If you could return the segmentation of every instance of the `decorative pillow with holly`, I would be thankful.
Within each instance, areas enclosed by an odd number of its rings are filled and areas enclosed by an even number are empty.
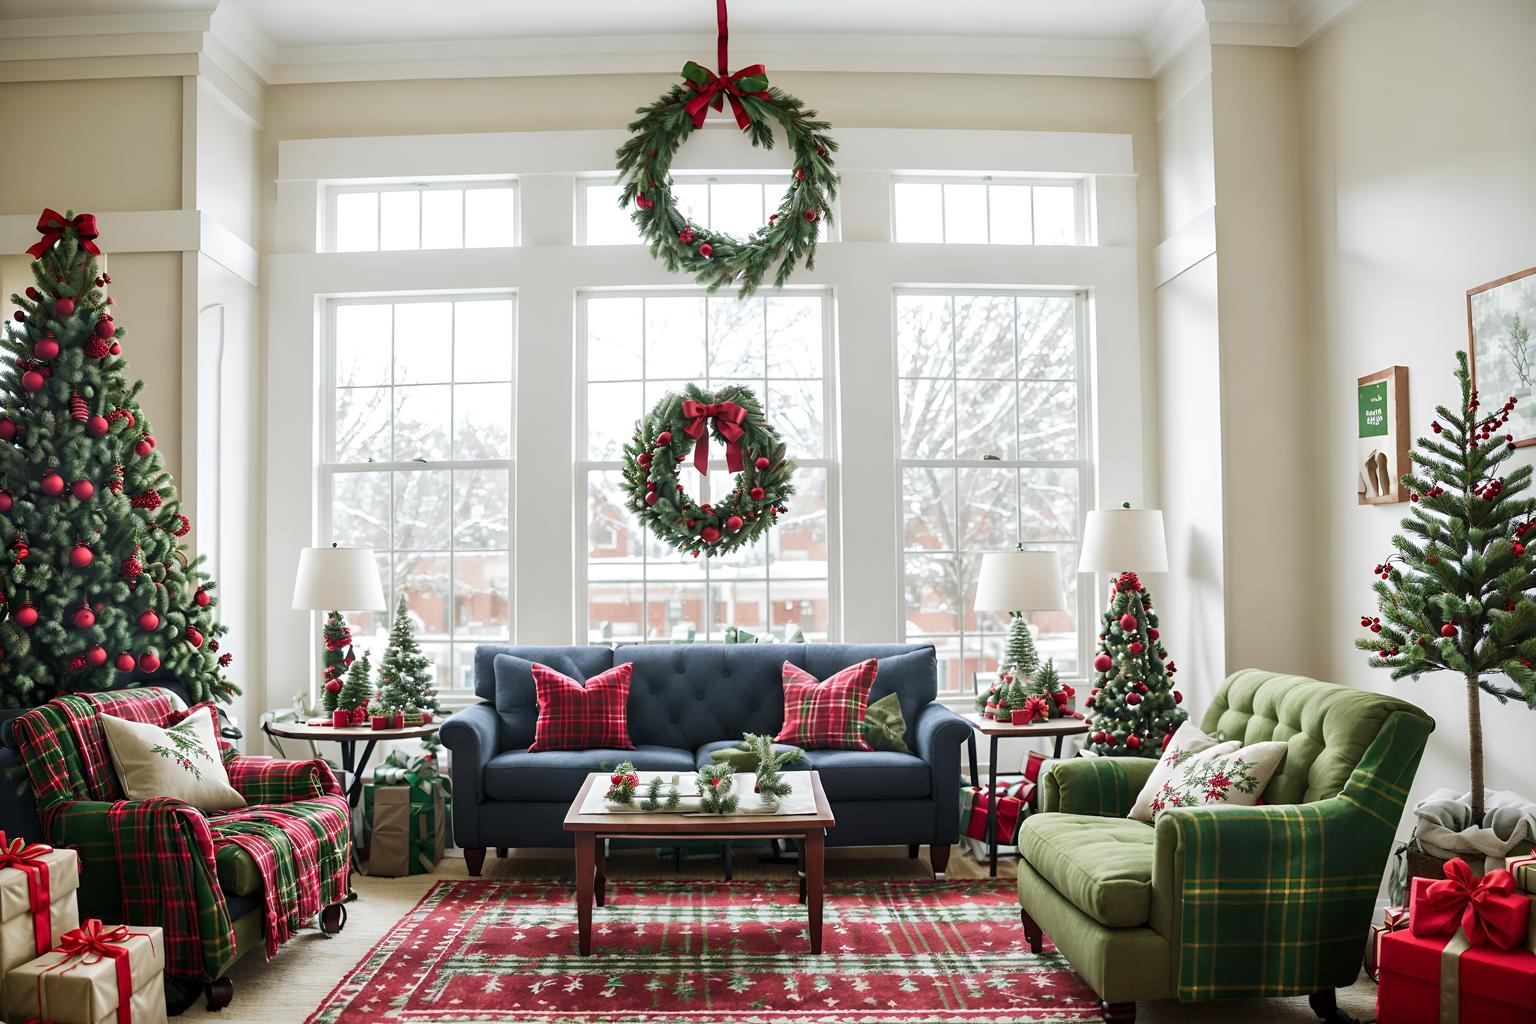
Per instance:
[[[202,704],[188,711],[185,720],[165,728],[106,715],[99,718],[110,756],[126,797],[134,801],[165,797],[180,800],[208,813],[246,807],[246,800],[230,785],[217,738],[217,712],[212,704]]]
[[[1183,758],[1153,798],[1150,805],[1154,819],[1164,811],[1173,807],[1236,806],[1255,806],[1264,788],[1280,766],[1288,747],[1285,742],[1272,741],[1253,744],[1229,753],[1212,756],[1190,756]]]
[[[1151,824],[1156,816],[1151,805],[1168,780],[1174,777],[1182,767],[1199,758],[1220,756],[1237,751],[1242,745],[1239,741],[1222,742],[1219,738],[1205,733],[1191,722],[1185,721],[1174,734],[1136,799],[1127,817]]]

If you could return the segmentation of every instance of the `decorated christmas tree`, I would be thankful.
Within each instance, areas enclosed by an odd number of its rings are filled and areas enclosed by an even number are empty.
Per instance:
[[[366,651],[354,661],[349,670],[345,682],[336,697],[336,710],[351,711],[368,707],[374,695],[371,679],[371,659]]]
[[[1100,755],[1157,757],[1178,726],[1189,716],[1180,706],[1182,695],[1173,688],[1174,664],[1168,661],[1162,644],[1150,595],[1134,572],[1123,573],[1112,583],[1110,604],[1104,615],[1094,666],[1097,681],[1086,704],[1092,711],[1089,749]]]
[[[1027,683],[1039,667],[1040,663],[1028,622],[1022,614],[1013,613],[1011,625],[999,671],[1006,673],[1014,679]]]
[[[1361,616],[1361,626],[1370,631],[1356,646],[1374,653],[1371,664],[1391,670],[1393,679],[1444,670],[1459,675],[1466,690],[1470,756],[1471,826],[1484,824],[1484,788],[1481,696],[1484,692],[1503,704],[1513,700],[1536,709],[1536,566],[1525,547],[1536,527],[1536,502],[1526,495],[1533,475],[1531,465],[1520,465],[1503,476],[1498,468],[1514,455],[1513,435],[1502,432],[1516,403],[1513,396],[1486,414],[1471,382],[1466,352],[1457,352],[1461,402],[1456,412],[1439,405],[1431,436],[1418,438],[1412,460],[1416,471],[1403,476],[1412,504],[1401,533],[1393,537],[1394,553],[1374,568],[1380,616]]]
[[[149,424],[136,400],[144,384],[126,377],[125,332],[113,318],[109,275],[98,268],[95,217],[64,215],[46,209],[37,226],[44,238],[30,249],[34,285],[10,299],[19,307],[0,344],[0,542],[5,551],[0,592],[0,706],[28,708],[66,692],[109,688],[131,670],[179,681],[193,700],[228,700],[239,691],[223,674],[232,657],[218,648],[226,627],[214,621],[214,584],[181,540],[191,529]]]
[[[337,709],[337,696],[342,689],[348,670],[354,662],[351,633],[339,611],[330,611],[322,631],[324,650],[322,662],[323,676],[322,697],[323,709],[328,716]]]
[[[402,594],[397,608],[388,643],[379,671],[380,701],[387,710],[408,713],[439,710],[433,685],[431,662],[420,650],[407,610],[406,598]]]

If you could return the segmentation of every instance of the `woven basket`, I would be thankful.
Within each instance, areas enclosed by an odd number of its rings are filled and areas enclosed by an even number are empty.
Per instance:
[[[1444,867],[1448,860],[1431,855],[1418,846],[1416,842],[1409,846],[1406,855],[1407,874],[1409,878],[1422,877],[1439,880],[1444,878]]]

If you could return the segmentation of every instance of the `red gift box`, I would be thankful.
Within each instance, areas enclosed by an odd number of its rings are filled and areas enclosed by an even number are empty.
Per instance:
[[[1453,935],[1420,935],[1411,928],[1382,936],[1380,942],[1377,1018],[1380,1024],[1529,1024],[1536,1019],[1536,955],[1521,945],[1507,951],[1491,946],[1471,946],[1461,929]],[[1414,878],[1411,896],[1410,923],[1419,912],[1433,879]]]
[[[998,844],[1012,844],[1017,827],[1024,810],[1024,801],[1014,796],[1000,796],[997,807],[996,832]],[[964,831],[969,838],[985,841],[987,837],[987,815],[990,799],[984,789],[971,789],[970,811]]]

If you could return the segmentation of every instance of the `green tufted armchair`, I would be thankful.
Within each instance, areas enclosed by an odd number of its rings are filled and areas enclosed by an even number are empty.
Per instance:
[[[1136,1000],[1185,1000],[1308,994],[1314,1011],[1326,1021],[1349,1020],[1335,1006],[1334,988],[1352,984],[1359,974],[1367,931],[1397,824],[1434,720],[1410,704],[1381,695],[1306,678],[1246,669],[1229,676],[1201,724],[1208,733],[1249,743],[1283,739],[1290,748],[1257,807],[1175,808],[1162,812],[1154,826],[1124,817],[1156,763],[1144,758],[1077,759],[1054,764],[1042,780],[1041,813],[1027,819],[1020,831],[1018,889],[1026,935],[1037,953],[1046,933],[1100,997],[1105,1022],[1134,1022]]]

